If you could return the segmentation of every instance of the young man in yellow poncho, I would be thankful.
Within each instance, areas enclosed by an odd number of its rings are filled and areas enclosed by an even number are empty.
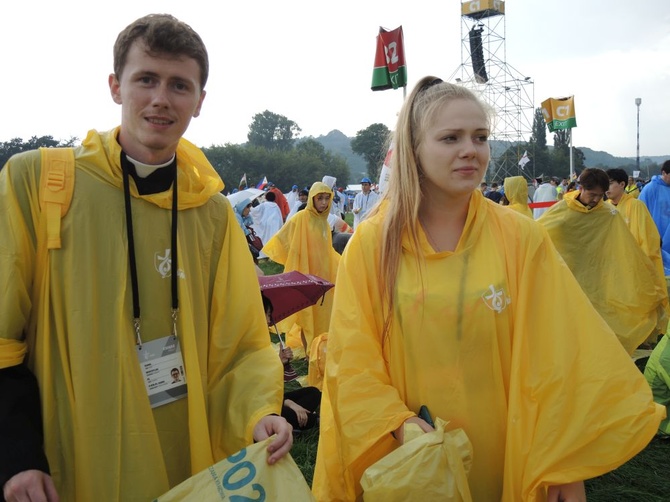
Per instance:
[[[614,469],[640,451],[653,436],[665,410],[653,403],[648,385],[605,322],[593,308],[540,225],[533,220],[486,201],[477,188],[488,165],[490,123],[485,107],[470,90],[427,76],[418,82],[402,107],[394,134],[393,173],[379,210],[360,225],[346,248],[338,274],[323,388],[320,434],[313,489],[318,501],[354,501],[362,495],[361,476],[367,468],[403,444],[403,424],[412,423],[429,433],[433,428],[417,415],[422,404],[454,429],[462,428],[472,443],[472,465],[467,480],[473,501],[585,500],[583,481]],[[578,321],[567,330],[559,323],[546,323],[546,314],[561,307]],[[416,498],[424,495],[421,484],[413,487]]]
[[[524,215],[533,218],[533,213],[529,206],[528,187],[526,179],[522,176],[506,177],[504,183],[504,197],[508,202],[508,207]]]
[[[566,194],[563,200],[553,206],[537,221],[547,230],[552,241],[595,308],[616,334],[629,355],[649,337],[664,333],[668,322],[668,296],[664,278],[636,241],[619,212],[610,204],[601,200],[610,185],[608,175],[602,169],[586,168],[580,176],[580,190]]]
[[[608,202],[615,206],[623,218],[634,237],[644,252],[654,264],[660,276],[665,277],[661,252],[661,239],[657,228],[646,205],[626,190],[627,173],[622,168],[616,168],[605,171],[610,181],[609,188],[607,192]]]
[[[315,182],[310,189],[306,208],[293,216],[285,224],[263,248],[263,252],[272,260],[283,265],[285,272],[296,270],[300,272],[315,275],[330,282],[335,283],[340,256],[332,247],[332,234],[328,219],[332,202],[332,190],[323,182]],[[327,332],[331,317],[333,291],[328,291],[323,301],[304,309],[278,323],[279,330],[288,333],[296,324],[301,329],[305,339],[305,350],[308,355],[313,338]]]
[[[11,158],[0,173],[0,415],[0,486],[7,501],[28,500],[101,501],[150,501],[200,471],[251,443],[277,434],[267,461],[273,463],[291,449],[291,427],[280,416],[283,387],[281,365],[267,337],[260,294],[243,292],[244,285],[256,282],[252,260],[230,204],[220,193],[224,185],[199,148],[181,138],[192,118],[199,116],[208,72],[207,52],[199,36],[189,26],[168,15],[148,15],[132,23],[118,36],[114,52],[114,72],[108,79],[113,100],[122,106],[121,126],[106,133],[91,131],[74,153],[74,186],[71,204],[60,225],[61,246],[46,250],[47,213],[40,205],[40,152],[27,152]],[[170,375],[178,369],[178,382]]]

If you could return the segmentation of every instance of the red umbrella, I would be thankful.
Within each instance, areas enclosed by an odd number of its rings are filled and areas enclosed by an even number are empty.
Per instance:
[[[276,323],[305,308],[316,304],[334,285],[320,277],[295,271],[258,277],[262,294],[269,299],[272,304],[272,321]]]

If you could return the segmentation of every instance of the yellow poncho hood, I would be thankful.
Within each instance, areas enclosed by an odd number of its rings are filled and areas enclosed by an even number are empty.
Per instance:
[[[506,177],[504,183],[504,194],[509,202],[509,208],[527,216],[532,217],[532,211],[528,205],[528,187],[526,179],[522,176]]]
[[[203,205],[213,195],[222,191],[224,187],[223,182],[199,148],[182,138],[178,145],[176,153],[178,161],[178,198],[179,210],[187,209]],[[122,188],[123,184],[122,172],[120,164],[121,145],[116,141],[120,127],[110,131],[101,133],[91,130],[82,144],[83,155],[76,160],[84,166],[90,166],[92,175],[113,186]],[[139,196],[135,184],[131,182],[130,189],[132,197],[140,197],[164,209],[171,209],[172,195],[171,189],[161,193]],[[105,162],[101,162],[104,155]]]

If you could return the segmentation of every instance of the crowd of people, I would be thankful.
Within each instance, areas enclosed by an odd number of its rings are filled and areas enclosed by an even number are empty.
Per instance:
[[[308,208],[310,187],[299,189],[298,185],[293,185],[291,190],[283,194],[274,184],[269,183],[264,193],[246,198],[234,205],[238,221],[249,241],[250,250],[256,263],[269,257],[251,242],[256,235],[262,243],[268,243],[274,235],[300,211]],[[332,196],[332,201],[326,215],[332,238],[332,245],[339,255],[343,252],[357,222],[362,221],[379,196],[377,189],[371,190],[372,182],[366,177],[361,180],[362,190],[349,202],[343,187],[337,187],[335,177],[325,176],[321,182],[327,186]],[[346,213],[352,213],[354,217],[353,227],[346,220]],[[282,200],[286,201],[286,211],[282,210],[278,202],[281,193]],[[235,194],[248,189],[241,187],[230,192]]]
[[[153,500],[185,480],[252,443],[270,438],[266,462],[276,464],[291,450],[294,430],[320,427],[313,490],[317,501],[354,501],[362,496],[361,476],[369,467],[405,445],[405,427],[435,430],[422,408],[465,434],[474,454],[469,460],[450,459],[450,464],[468,472],[467,495],[473,500],[585,500],[584,481],[616,468],[643,449],[658,431],[667,431],[669,351],[665,337],[657,344],[644,377],[629,357],[639,345],[658,342],[668,323],[666,232],[670,232],[670,161],[639,195],[620,170],[585,169],[573,191],[567,181],[543,180],[532,195],[524,177],[510,177],[486,190],[482,184],[490,158],[491,110],[471,91],[432,76],[422,78],[408,95],[398,115],[389,183],[381,194],[366,177],[351,206],[330,175],[302,190],[295,184],[286,194],[273,185],[258,198],[244,198],[233,206],[222,195],[223,183],[201,150],[182,137],[203,106],[209,65],[205,44],[191,27],[167,14],[144,16],[123,29],[114,45],[114,66],[108,81],[112,100],[121,106],[121,125],[107,132],[90,131],[85,140],[52,165],[43,150],[14,155],[0,172],[0,419],[0,485],[5,500]],[[328,334],[322,386],[287,394],[284,384],[294,355],[289,346],[274,350],[268,331],[273,308],[257,286],[255,260],[264,258],[335,284],[320,302],[279,322],[281,333],[294,333],[308,356],[316,338]],[[569,327],[552,318],[557,309],[571,314]],[[530,214],[529,201],[548,203],[543,214]],[[344,219],[353,212],[353,229]]]

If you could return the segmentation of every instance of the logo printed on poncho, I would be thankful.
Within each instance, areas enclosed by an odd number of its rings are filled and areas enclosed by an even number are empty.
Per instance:
[[[156,270],[158,271],[162,278],[166,278],[171,276],[171,248],[166,248],[162,257],[158,251],[154,255],[154,265]],[[182,279],[185,279],[185,274],[182,269],[178,269],[177,276]]]
[[[487,306],[492,310],[498,313],[502,313],[502,312],[511,302],[511,298],[506,295],[503,288],[496,290],[494,286],[490,284],[488,291],[482,294],[482,298]]]

